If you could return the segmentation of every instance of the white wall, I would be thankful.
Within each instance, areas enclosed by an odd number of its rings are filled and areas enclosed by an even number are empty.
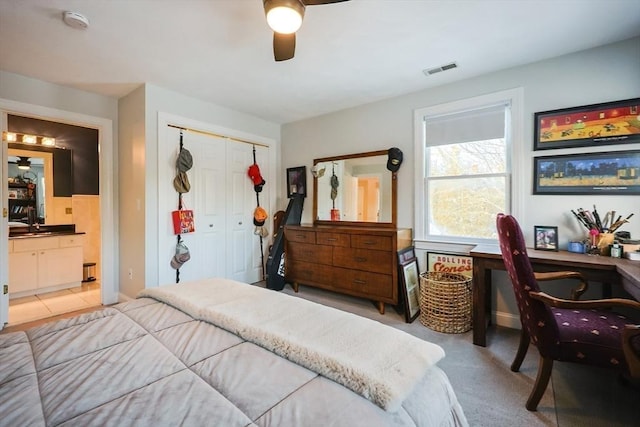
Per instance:
[[[524,176],[527,195],[524,202],[524,213],[519,219],[530,243],[533,225],[555,225],[559,227],[560,245],[564,247],[570,238],[583,237],[583,232],[571,217],[570,209],[597,204],[600,210],[613,209],[623,214],[635,213],[634,221],[623,228],[631,232],[633,237],[640,238],[640,196],[532,196],[532,159],[535,154],[552,154],[533,152],[533,113],[543,111],[636,97],[640,96],[640,37],[625,41],[477,77],[463,81],[284,125],[282,129],[282,168],[304,165],[311,167],[315,158],[398,147],[404,152],[404,161],[398,175],[398,227],[414,227],[414,203],[413,110],[503,90],[522,87],[524,92],[524,140],[514,142],[522,147],[521,169],[513,172]],[[506,323],[517,312],[506,276],[497,272],[499,285],[495,286],[494,307],[505,314]],[[553,150],[553,154],[565,154],[583,151],[608,151],[616,149],[640,149],[640,143],[627,146],[607,146],[600,149],[573,149]],[[303,222],[312,222],[311,206],[306,206],[303,215]]]
[[[121,168],[120,182],[123,189],[121,196],[122,209],[120,213],[121,227],[120,239],[121,243],[121,292],[131,298],[144,287],[157,286],[158,282],[158,117],[160,112],[181,117],[190,122],[209,124],[218,128],[225,128],[244,135],[251,135],[275,142],[272,170],[279,170],[280,128],[278,124],[196,99],[162,88],[147,83],[144,87],[120,100],[120,134],[122,139]],[[129,280],[129,268],[132,272],[133,278]],[[281,192],[278,188],[274,195]]]

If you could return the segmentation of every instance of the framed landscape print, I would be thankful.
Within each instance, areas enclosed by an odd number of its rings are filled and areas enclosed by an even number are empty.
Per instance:
[[[408,324],[412,322],[418,317],[420,311],[419,300],[420,295],[419,280],[419,270],[415,253],[413,246],[398,251],[399,278],[401,293],[401,301],[404,308],[405,320]]]
[[[534,118],[534,150],[576,147],[595,147],[603,145],[620,144],[628,144],[640,142],[640,98],[631,99],[535,113]]]
[[[640,194],[640,150],[630,151],[607,152],[535,157],[534,164],[533,194],[600,194],[633,195]]]

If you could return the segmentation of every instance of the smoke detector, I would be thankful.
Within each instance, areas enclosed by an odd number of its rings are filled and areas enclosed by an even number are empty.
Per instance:
[[[69,26],[76,29],[87,29],[89,26],[89,20],[83,15],[79,13],[70,11],[65,11],[63,14],[63,21]]]

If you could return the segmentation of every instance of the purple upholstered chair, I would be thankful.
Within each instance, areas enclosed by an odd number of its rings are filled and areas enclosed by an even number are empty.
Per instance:
[[[518,223],[514,217],[498,213],[497,228],[502,256],[513,286],[520,314],[522,329],[519,347],[510,369],[515,372],[519,370],[531,341],[537,348],[540,355],[537,377],[532,391],[525,406],[528,410],[535,411],[549,381],[554,360],[615,368],[633,380],[640,379],[640,327],[631,324],[630,320],[608,309],[615,307],[628,307],[640,310],[640,303],[632,300],[616,299],[576,301],[587,288],[587,283],[579,273],[571,272],[547,273],[534,273],[528,257],[524,239]],[[573,277],[582,281],[581,286],[571,294],[575,300],[558,299],[540,291],[538,281]]]

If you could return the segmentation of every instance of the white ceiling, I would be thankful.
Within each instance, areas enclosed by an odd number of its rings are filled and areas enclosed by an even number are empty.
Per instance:
[[[113,97],[121,97],[145,82],[279,123],[285,123],[432,87],[482,74],[618,41],[640,35],[640,0],[353,0],[339,4],[307,7],[305,19],[297,35],[296,56],[293,60],[277,63],[273,60],[271,31],[265,23],[262,0],[0,0],[0,69]],[[88,30],[73,29],[62,22],[62,13],[65,9],[81,13],[91,21]],[[427,77],[421,71],[453,61],[458,63],[457,69]]]

